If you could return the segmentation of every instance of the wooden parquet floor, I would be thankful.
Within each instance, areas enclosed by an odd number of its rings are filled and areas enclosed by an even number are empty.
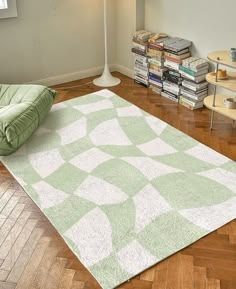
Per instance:
[[[54,228],[6,169],[0,163],[0,289],[101,289],[92,276],[74,255]],[[120,286],[119,289],[236,289],[236,219],[230,223],[160,263],[133,279]],[[227,119],[221,116],[216,116],[213,132],[209,130],[209,122],[210,114],[207,109],[201,109],[193,112],[160,97],[134,83],[131,79],[116,73],[122,80],[121,85],[110,89],[114,92],[193,137],[203,143],[236,161],[236,129],[232,127],[232,123]],[[60,90],[57,101],[61,101],[92,92],[99,89],[91,84],[67,90]],[[89,82],[92,78],[87,79],[67,84],[66,86],[73,86]]]

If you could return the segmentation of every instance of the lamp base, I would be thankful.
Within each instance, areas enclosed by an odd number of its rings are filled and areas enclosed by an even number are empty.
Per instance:
[[[117,78],[112,76],[109,70],[107,65],[105,65],[104,71],[101,77],[94,79],[93,82],[94,85],[102,87],[110,87],[118,85],[121,82],[120,79]]]

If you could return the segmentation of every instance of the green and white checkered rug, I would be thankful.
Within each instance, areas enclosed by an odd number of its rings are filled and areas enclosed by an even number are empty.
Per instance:
[[[234,162],[207,147],[107,90],[103,90],[92,94],[54,105],[47,119],[28,142],[17,152],[7,157],[2,157],[2,161],[48,218],[83,264],[87,267],[104,289],[113,288],[230,221],[236,218],[236,166]]]

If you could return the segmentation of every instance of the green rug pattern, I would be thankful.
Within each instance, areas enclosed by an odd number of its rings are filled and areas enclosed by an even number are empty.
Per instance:
[[[236,166],[234,162],[207,147],[107,90],[102,91],[54,105],[47,119],[28,142],[12,155],[0,158],[18,181],[55,227],[72,250],[98,281],[104,289],[110,289],[115,287],[169,256],[236,218]]]

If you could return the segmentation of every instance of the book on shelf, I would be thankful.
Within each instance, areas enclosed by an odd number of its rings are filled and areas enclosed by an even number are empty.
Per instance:
[[[169,99],[174,101],[178,103],[179,99],[178,100],[178,96],[176,96],[176,95],[171,93],[168,91],[165,90],[161,92],[161,96],[162,96]]]
[[[146,55],[144,56],[139,54],[135,54],[134,52],[134,60],[137,61],[144,63],[143,64],[147,63],[148,64],[147,56]]]
[[[149,73],[149,78],[153,79],[157,79],[156,80],[161,82],[162,81],[161,77],[156,74],[151,72],[150,70]]]
[[[188,48],[192,45],[192,43],[191,41],[176,37],[175,37],[168,39],[164,41],[164,48],[171,51],[176,52],[178,52]]]
[[[138,61],[140,60],[135,60],[134,65],[134,67],[139,67],[140,69],[148,71],[149,67],[149,63],[145,63]]]
[[[150,77],[149,79],[149,83],[157,86],[161,88],[163,87],[163,83],[152,79]]]
[[[135,78],[139,77],[141,79],[146,82],[148,82],[148,75],[144,75],[138,72],[135,72],[134,74]]]
[[[166,54],[167,53],[170,53],[177,56],[180,56],[186,53],[190,52],[189,48],[187,48],[185,49],[179,50],[178,52],[171,50],[165,49]]]
[[[194,77],[196,76],[192,76],[182,71],[181,70],[181,74],[183,78],[186,78],[191,80],[197,83],[199,83],[205,80],[206,78],[206,74],[201,75]]]
[[[161,65],[158,63],[162,63],[163,65],[164,58],[157,55],[151,55],[147,54],[148,58],[149,59],[157,62],[158,65]]]
[[[196,92],[202,89],[207,88],[208,88],[208,82],[204,81],[199,83],[192,82],[194,81],[184,79],[182,83],[182,87],[183,86],[191,90]]]
[[[144,52],[148,51],[147,50],[147,45],[145,45],[138,43],[134,41],[133,42],[133,48],[135,48],[140,50]]]
[[[149,68],[149,73],[151,73],[156,75],[160,77],[161,79],[163,76],[163,69],[155,69]]]
[[[131,50],[134,54],[138,54],[139,55],[147,57],[146,56],[146,52],[143,51],[133,47]]]
[[[208,66],[207,68],[199,69],[198,71],[194,71],[184,66],[180,65],[179,66],[179,70],[184,72],[190,75],[195,77],[200,75],[207,74],[208,72]]]
[[[192,110],[198,109],[203,107],[203,102],[198,102],[200,103],[194,104],[194,105],[190,103],[183,98],[180,97],[179,101],[179,105],[180,104]]]
[[[161,87],[163,86],[163,82],[161,78],[158,76],[154,74],[150,73],[149,74],[149,82],[153,84],[155,84]]]
[[[134,68],[137,68],[147,72],[149,71],[149,67],[145,65],[138,63],[140,62],[135,62],[135,64]]]
[[[147,51],[148,55],[159,56],[161,58],[163,55],[163,51],[157,50],[158,49],[148,48]]]
[[[149,58],[148,61],[150,64],[154,64],[159,66],[163,66],[164,61],[161,59],[162,60],[151,58]]]
[[[148,43],[149,42],[145,41],[146,42],[138,40],[135,38],[132,39],[133,44],[138,44],[144,47],[144,46],[147,47],[148,47]]]
[[[169,56],[165,55],[164,54],[164,59],[167,60],[174,62],[178,64],[181,64],[182,62],[182,60],[180,59],[173,58]]]
[[[166,51],[164,52],[164,56],[166,56],[170,57],[174,59],[181,60],[185,59],[191,56],[191,53],[189,51],[185,53],[179,55]]]
[[[159,49],[160,51],[164,50],[164,48],[163,43],[159,44],[161,43],[150,43],[147,45],[151,48],[155,49]]]
[[[163,83],[163,89],[165,89],[165,90],[170,92],[178,96],[180,93],[180,87],[177,85],[171,82],[164,80]]]
[[[177,85],[181,85],[182,84],[182,80],[184,79],[177,77],[167,74],[168,75],[166,75],[163,77],[165,81],[166,80],[170,82],[172,82]]]
[[[207,60],[197,57],[190,57],[190,58],[183,60],[182,65],[183,66],[187,68],[188,68],[193,71],[198,72],[198,70],[204,69],[208,69],[209,68],[209,64],[208,64]]]
[[[194,106],[198,104],[203,102],[203,99],[193,99],[184,95],[180,95],[179,98],[179,100],[182,100]]]
[[[173,70],[177,70],[178,72],[179,64],[168,60],[165,60],[164,63],[164,67],[165,67],[169,68]]]
[[[206,97],[208,93],[208,92],[207,88],[206,90],[203,90],[198,93],[194,93],[193,91],[185,89],[182,87],[181,88],[181,94],[192,99],[197,100],[202,99]]]
[[[168,35],[167,35],[164,33],[160,33],[150,36],[148,42],[149,42],[149,46],[152,47],[157,48],[161,50],[165,49],[164,48],[164,41],[168,39],[169,39]]]
[[[169,70],[167,70],[169,75],[177,77],[181,77],[182,79],[182,77],[179,71],[173,70],[167,69]]]
[[[197,99],[193,99],[184,95],[180,95],[179,99],[181,99],[189,103],[190,104],[195,105],[199,103],[202,103],[204,99],[204,98]]]
[[[133,39],[135,39],[139,41],[145,42],[148,41],[148,40],[153,33],[145,30],[138,30],[140,31],[136,31],[133,35]]]
[[[147,78],[149,74],[149,72],[138,68],[136,66],[134,70],[135,75],[142,75],[142,76]]]

